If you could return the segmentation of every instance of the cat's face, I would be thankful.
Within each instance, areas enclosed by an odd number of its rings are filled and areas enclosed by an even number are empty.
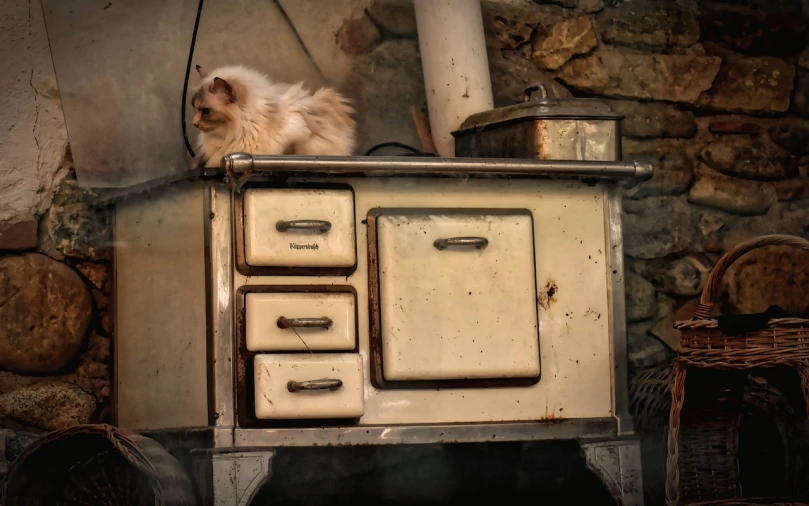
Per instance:
[[[226,125],[234,119],[229,110],[233,105],[227,98],[203,88],[194,96],[193,101],[194,112],[193,123],[194,127],[203,132],[210,132]]]
[[[203,132],[210,132],[226,126],[235,119],[233,112],[236,100],[231,85],[226,81],[217,77],[209,80],[201,67],[197,66],[198,71],[203,79],[203,83],[192,99],[192,105],[194,109],[193,126]]]

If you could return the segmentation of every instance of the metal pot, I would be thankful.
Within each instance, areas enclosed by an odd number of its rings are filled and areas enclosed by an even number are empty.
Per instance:
[[[604,102],[596,99],[566,98],[549,98],[545,85],[539,84],[527,88],[524,93],[523,103],[474,114],[465,120],[458,131],[454,132],[456,157],[495,158],[519,158],[557,160],[618,161],[621,157],[620,121],[624,118],[614,113]]]

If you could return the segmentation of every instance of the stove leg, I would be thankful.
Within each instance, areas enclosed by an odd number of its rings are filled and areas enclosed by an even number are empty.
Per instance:
[[[196,462],[196,470],[197,480],[201,488],[204,506],[249,506],[257,492],[271,478],[271,466],[274,452],[265,450],[247,451],[228,451],[214,450]]]
[[[636,440],[620,441],[587,442],[581,444],[588,468],[596,474],[608,488],[619,506],[644,506],[640,443]]]

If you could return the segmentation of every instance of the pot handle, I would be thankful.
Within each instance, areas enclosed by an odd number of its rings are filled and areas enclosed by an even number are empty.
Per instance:
[[[545,99],[549,98],[547,88],[544,84],[540,83],[536,83],[528,87],[524,90],[523,97],[523,102],[529,102],[532,98],[533,94],[538,91],[540,92],[540,98]]]

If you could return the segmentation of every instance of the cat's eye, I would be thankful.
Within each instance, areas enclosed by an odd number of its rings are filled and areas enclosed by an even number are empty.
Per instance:
[[[201,114],[203,115],[207,115],[210,114],[211,110],[210,108],[202,108],[201,110]]]

